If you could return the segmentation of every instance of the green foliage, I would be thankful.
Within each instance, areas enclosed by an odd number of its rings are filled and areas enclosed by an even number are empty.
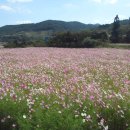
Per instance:
[[[49,41],[48,45],[54,47],[80,47],[80,40],[81,38],[79,33],[75,33],[67,32],[65,33],[57,34],[56,36]]]
[[[37,40],[33,40],[30,44],[30,46],[35,47],[46,47],[47,46],[44,40],[43,39],[39,39]]]
[[[94,33],[96,32],[87,31],[86,32],[74,33],[69,32],[58,34],[53,38],[52,38],[48,44],[49,46],[54,47],[72,47],[70,48],[75,47],[75,48],[79,47],[93,47],[91,48],[95,47],[100,46],[98,45],[102,46],[102,42],[106,42],[108,40],[108,36],[106,32]]]
[[[102,42],[98,41],[99,40],[92,39],[88,37],[84,39],[82,43],[83,48],[84,47],[90,48],[99,47],[97,46],[102,45]]]
[[[125,49],[130,49],[130,44],[122,44],[124,43],[120,44],[116,43],[118,44],[108,44],[105,46],[103,47],[112,48]]]
[[[114,20],[113,24],[98,25],[94,25],[88,24],[88,25],[77,22],[69,22],[50,20],[45,21],[35,24],[25,24],[21,25],[5,26],[0,28],[0,42],[8,43],[4,45],[7,48],[24,47],[28,47],[32,46],[37,47],[47,47],[45,46],[54,47],[70,47],[75,48],[86,47],[83,42],[85,38],[89,37],[92,39],[103,42],[105,44],[100,44],[100,46],[106,46],[106,44],[110,42],[115,43],[130,43],[130,29],[129,24],[130,26],[130,20],[124,20],[120,21],[118,15],[117,15]]]
[[[130,113],[129,109],[125,109],[130,107],[126,105],[129,105],[125,102],[122,102],[118,101],[118,104],[120,104],[120,108],[115,108],[117,107],[116,104],[113,104],[116,107],[112,108],[107,109],[109,108],[99,106],[95,107],[93,103],[93,102],[87,100],[83,102],[83,106],[81,107],[73,103],[73,106],[69,108],[61,108],[61,106],[57,104],[54,104],[48,109],[44,107],[44,108],[38,105],[34,106],[32,109],[36,110],[35,111],[31,113],[29,113],[29,109],[27,105],[27,102],[25,101],[18,102],[6,97],[6,99],[2,100],[0,103],[0,112],[1,110],[0,117],[0,121],[1,119],[0,125],[0,129],[3,130],[32,130],[62,130],[90,130],[94,129],[98,130],[102,130],[102,125],[100,129],[99,124],[99,123],[103,118],[104,122],[104,125],[108,125],[109,129],[116,130],[129,130],[129,126],[125,124],[129,124],[130,118]],[[82,116],[82,112],[86,114],[91,116],[90,121],[83,121],[85,117]],[[125,118],[121,117],[121,111],[124,111],[124,114]],[[81,113],[76,114],[75,111],[79,111]],[[96,114],[94,113],[98,113],[99,117]],[[113,101],[112,100],[111,105],[112,105]],[[87,105],[87,109],[85,109],[86,107]],[[118,110],[119,112],[116,111]]]
[[[44,21],[39,23],[34,24],[30,24],[14,25],[8,25],[0,28],[0,34],[4,35],[8,35],[6,34],[10,35],[15,34],[19,32],[30,32],[34,31],[32,32],[47,31],[51,31],[49,30],[56,32],[75,31],[73,32],[78,31],[89,29],[97,28],[99,25],[88,24],[84,24],[79,22],[69,22],[54,20],[46,20],[48,21]]]
[[[130,30],[128,30],[126,34],[126,42],[129,43],[130,43]]]
[[[118,43],[120,40],[119,41],[120,37],[120,29],[119,31],[120,25],[120,21],[118,15],[117,15],[114,20],[112,31],[111,36],[111,41],[114,43]]]
[[[31,42],[31,39],[27,37],[24,35],[14,35],[12,36],[11,35],[3,37],[3,41],[4,41],[7,43],[3,46],[6,48],[11,48],[24,47],[28,46]]]
[[[17,48],[22,47],[20,48],[27,47],[45,47],[46,45],[44,40],[40,38],[36,38],[28,37],[24,35],[19,35],[21,36],[18,35],[16,35],[14,36],[11,37],[10,35],[8,39],[7,37],[7,40],[3,40],[6,41],[6,45],[5,43],[4,46],[6,48]]]
[[[28,109],[27,105],[26,107],[26,102],[22,101],[23,102],[18,102],[11,99],[7,97],[5,97],[7,98],[1,101],[0,102],[0,121],[1,119],[0,125],[0,129],[3,130],[13,130],[13,124],[15,125],[15,129],[20,129],[21,125],[19,121],[23,122],[21,121],[24,120],[23,117],[23,115],[27,113]],[[28,127],[28,125],[25,126]]]
[[[109,39],[108,33],[105,31],[98,32],[100,31],[96,32],[98,31],[96,31],[91,34],[91,38],[94,39],[100,40],[104,42],[108,41]]]

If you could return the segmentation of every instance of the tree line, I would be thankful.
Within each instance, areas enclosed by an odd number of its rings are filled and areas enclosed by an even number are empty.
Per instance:
[[[113,44],[120,43],[130,43],[130,22],[128,27],[127,25],[127,29],[125,29],[121,27],[125,27],[120,24],[120,20],[118,15],[115,16],[114,21],[111,27],[107,24],[95,29],[88,30],[79,32],[72,32],[68,31],[66,32],[62,32],[54,33],[53,35],[49,36],[49,40],[48,37],[44,39],[40,39],[31,37],[27,37],[26,35],[22,35],[6,36],[3,39],[7,41],[8,44],[5,45],[5,47],[25,47],[30,46],[39,47],[43,46],[52,47],[69,47],[76,48],[91,47],[89,48],[96,47],[100,47],[105,46],[109,43],[115,43]],[[126,30],[124,31],[121,30]]]
[[[111,37],[110,38],[110,42],[115,43],[130,43],[130,18],[129,21],[129,25],[127,29],[126,33],[124,33],[121,31],[121,27],[119,17],[117,14],[115,18],[114,17],[114,22],[112,28]]]
[[[130,43],[130,29],[127,30],[125,35],[122,33],[120,27],[120,22],[119,17],[117,14],[115,18],[114,19],[114,23],[113,21],[111,32],[109,32],[106,30],[98,30],[98,29],[91,31],[86,31],[78,33],[67,32],[63,33],[56,34],[49,42],[48,45],[52,47],[93,47],[104,46],[108,44],[109,43]]]
[[[76,48],[83,47],[94,47],[102,45],[108,41],[109,39],[108,35],[105,31],[97,32],[99,31],[95,32],[97,31],[92,32],[94,31],[90,32],[92,31],[86,31],[82,32],[76,33],[69,32],[57,34],[51,39],[50,40],[48,43],[48,46],[55,47],[78,47]]]

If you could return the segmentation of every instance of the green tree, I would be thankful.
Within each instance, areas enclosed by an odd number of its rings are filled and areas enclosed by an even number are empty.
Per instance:
[[[120,21],[118,15],[116,15],[116,18],[115,16],[114,21],[111,35],[111,41],[114,43],[118,43],[120,40]]]
[[[100,31],[96,32],[98,31],[94,32],[91,34],[91,38],[94,39],[100,40],[100,41],[104,42],[109,40],[109,37],[106,31],[102,31],[98,32]]]
[[[130,43],[130,30],[128,30],[126,34],[126,42],[129,43]]]

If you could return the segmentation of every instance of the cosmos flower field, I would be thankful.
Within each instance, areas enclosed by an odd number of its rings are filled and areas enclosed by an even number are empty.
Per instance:
[[[0,49],[0,130],[130,130],[130,50],[116,49],[74,49],[52,48],[21,48],[17,49]]]

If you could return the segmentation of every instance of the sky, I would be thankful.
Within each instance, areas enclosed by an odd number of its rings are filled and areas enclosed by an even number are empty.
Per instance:
[[[112,23],[115,16],[118,14],[120,19],[128,19],[130,16],[130,0],[0,0],[0,26],[9,25],[21,24],[30,23],[35,23],[47,20],[52,20],[73,21],[77,21],[88,24],[90,23],[94,24],[97,23],[104,24],[108,23]]]

